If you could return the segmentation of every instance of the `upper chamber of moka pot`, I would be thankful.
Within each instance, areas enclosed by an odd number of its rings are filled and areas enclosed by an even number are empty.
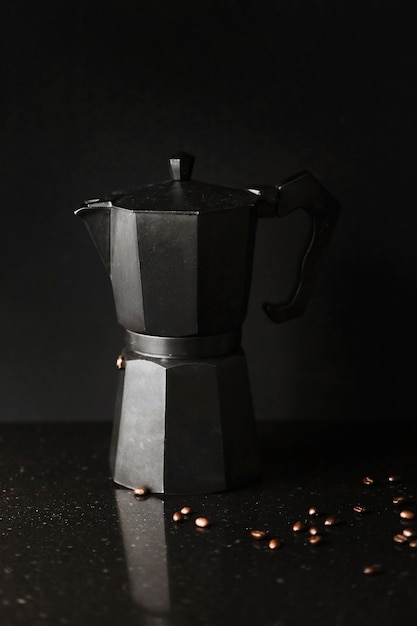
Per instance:
[[[255,232],[257,194],[250,191],[218,186],[191,180],[194,157],[181,153],[169,160],[171,179],[127,192],[115,193],[102,199],[88,201],[76,211],[84,220],[111,278],[118,322],[126,329],[138,333],[164,337],[182,337],[225,333],[240,328],[245,318],[249,293]]]

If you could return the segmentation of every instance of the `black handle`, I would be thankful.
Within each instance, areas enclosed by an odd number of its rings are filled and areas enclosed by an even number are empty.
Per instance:
[[[306,307],[316,279],[323,252],[330,239],[339,216],[340,205],[310,172],[304,171],[286,181],[275,189],[275,200],[272,201],[271,188],[257,188],[260,196],[258,213],[259,217],[276,215],[282,217],[297,209],[303,209],[312,217],[312,235],[301,262],[297,285],[290,299],[284,303],[264,303],[263,308],[270,319],[276,323],[282,322],[302,315]],[[271,210],[273,204],[275,204],[275,210]]]

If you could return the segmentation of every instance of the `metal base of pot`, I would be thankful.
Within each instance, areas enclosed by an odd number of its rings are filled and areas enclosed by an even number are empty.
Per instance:
[[[174,359],[141,357],[136,353],[125,353],[124,369],[120,369],[120,378],[110,458],[114,482],[129,488],[144,486],[154,493],[180,494],[209,493],[229,490],[248,483],[260,475],[260,462],[257,435],[245,355],[240,349],[229,355],[203,359],[188,358]]]

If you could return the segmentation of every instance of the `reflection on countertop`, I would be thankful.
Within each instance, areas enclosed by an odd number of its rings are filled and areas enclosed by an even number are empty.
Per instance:
[[[406,508],[417,514],[417,471],[414,460],[417,438],[417,424],[399,421],[394,423],[260,423],[264,470],[260,481],[233,492],[207,495],[134,497],[132,491],[116,486],[109,475],[108,460],[111,424],[23,425],[4,424],[0,428],[1,531],[0,622],[4,626],[27,626],[71,624],[90,626],[111,624],[161,626],[195,624],[220,625],[255,623],[260,626],[298,626],[308,618],[310,624],[389,624],[414,615],[417,605],[412,582],[417,574],[417,553],[408,542],[396,543],[392,538],[406,527],[417,530],[415,519],[402,520],[392,498],[402,494],[407,500]],[[282,547],[270,551],[267,540],[255,541],[249,533],[252,528],[264,530],[267,538],[278,537]],[[309,544],[308,526],[316,526],[323,539],[319,545]],[[172,514],[186,504],[193,512],[176,524]],[[195,516],[204,514],[212,523],[206,530],[195,527]],[[365,576],[363,567],[380,563],[380,576]],[[342,523],[327,527],[323,520],[331,514],[338,516]],[[306,530],[296,534],[291,526],[299,519],[306,523]],[[374,485],[363,485],[362,477],[373,476]],[[366,513],[355,513],[354,505],[364,506]],[[315,505],[319,512],[312,517],[307,511]],[[389,482],[390,473],[398,480]]]

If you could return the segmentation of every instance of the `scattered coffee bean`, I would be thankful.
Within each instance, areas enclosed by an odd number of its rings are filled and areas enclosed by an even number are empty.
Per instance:
[[[182,515],[179,511],[175,511],[172,516],[172,520],[175,522],[179,522],[182,521],[183,517]]]
[[[305,523],[302,521],[300,520],[294,523],[292,528],[294,532],[299,532],[304,530],[305,528]]]
[[[381,565],[377,564],[372,564],[374,565],[365,566],[363,569],[363,573],[368,575],[372,575],[381,573],[382,571]]]
[[[393,536],[393,540],[397,543],[406,543],[407,541],[407,537],[403,534],[400,533]]]
[[[273,550],[279,548],[281,545],[281,543],[279,539],[273,538],[275,539],[271,539],[268,544],[268,547]]]
[[[266,536],[266,532],[261,530],[259,530],[253,529],[255,530],[251,530],[251,535],[254,539],[261,540],[265,538]]]
[[[374,484],[374,479],[368,476],[366,476],[362,479],[362,483],[369,486]]]
[[[396,483],[401,482],[402,479],[401,476],[393,474],[392,474],[388,476],[388,482],[392,483]]]
[[[403,535],[408,538],[414,537],[417,533],[417,531],[414,529],[408,528],[404,528],[402,532]]]
[[[209,526],[210,525],[210,521],[207,518],[203,517],[197,517],[194,522],[197,527],[201,528],[205,528]]]
[[[149,490],[147,487],[143,486],[139,486],[135,488],[134,489],[133,491],[135,496],[144,496],[149,494]]]
[[[309,539],[309,543],[315,545],[321,542],[322,541],[322,537],[320,535],[316,534],[316,535],[310,537]]]
[[[406,498],[403,496],[397,496],[392,499],[392,502],[395,506],[404,504],[406,502]]]
[[[183,506],[180,510],[180,513],[183,515],[189,515],[193,512],[192,511],[191,507],[187,506]]]
[[[309,530],[309,534],[313,536],[317,536],[319,531],[317,527],[311,527]]]
[[[412,548],[417,548],[417,539],[413,539],[413,540],[409,542],[409,546]]]
[[[356,505],[353,507],[353,511],[356,513],[360,514],[364,514],[366,512],[366,508],[360,505]]]
[[[341,522],[340,518],[336,516],[332,515],[332,516],[327,517],[324,522],[325,525],[328,526],[332,526],[340,524]]]
[[[312,516],[318,514],[318,510],[317,508],[313,506],[314,507],[310,507],[308,511],[308,514]]]
[[[409,520],[414,519],[415,515],[412,511],[408,510],[403,510],[400,513],[400,517],[403,519],[405,519]]]

